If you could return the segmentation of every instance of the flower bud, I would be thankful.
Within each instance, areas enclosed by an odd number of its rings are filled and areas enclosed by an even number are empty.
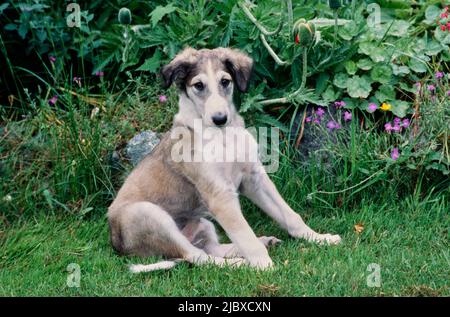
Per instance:
[[[310,46],[313,42],[315,38],[315,27],[313,23],[307,22],[304,19],[300,19],[294,24],[293,31],[295,42],[301,46],[306,47]]]
[[[329,7],[334,10],[335,10],[341,7],[341,0],[329,0]]]
[[[131,24],[131,12],[128,8],[124,7],[119,10],[118,17],[119,23],[127,25]]]

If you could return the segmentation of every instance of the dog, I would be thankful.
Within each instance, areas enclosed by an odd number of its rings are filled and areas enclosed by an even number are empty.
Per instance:
[[[183,148],[182,155],[188,154],[201,155],[205,148],[199,145],[212,139],[197,132],[194,125],[210,129],[213,139],[227,128],[232,129],[246,140],[246,146],[236,151],[246,157],[257,148],[256,140],[245,128],[243,118],[238,114],[233,101],[233,92],[235,88],[244,93],[248,89],[254,61],[243,52],[230,48],[200,49],[186,48],[161,70],[164,89],[176,83],[179,96],[179,110],[173,121],[171,132],[181,128],[189,134],[182,133],[175,137],[173,133],[166,133],[156,148],[140,162],[127,178],[107,212],[112,246],[119,254],[141,256],[161,256],[175,260],[170,260],[148,265],[131,265],[131,272],[143,272],[170,268],[182,260],[197,265],[205,264],[239,266],[244,264],[257,269],[268,269],[274,266],[266,248],[281,241],[274,237],[257,237],[243,216],[239,200],[239,194],[245,195],[292,236],[323,244],[338,244],[341,240],[339,235],[319,234],[306,225],[299,214],[293,211],[278,192],[260,161],[194,161],[174,159],[174,147]],[[222,227],[232,243],[220,244],[213,224],[207,219],[211,216]],[[227,151],[229,139],[216,138],[213,144]]]

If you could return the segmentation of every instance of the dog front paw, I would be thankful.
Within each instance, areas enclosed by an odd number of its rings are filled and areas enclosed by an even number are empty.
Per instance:
[[[263,257],[259,258],[253,258],[248,260],[248,263],[250,267],[255,268],[259,270],[268,270],[272,268],[273,268],[273,262],[270,257]]]
[[[264,236],[260,236],[259,239],[264,245],[265,246],[267,247],[279,244],[283,241],[273,236],[268,236],[270,237]]]

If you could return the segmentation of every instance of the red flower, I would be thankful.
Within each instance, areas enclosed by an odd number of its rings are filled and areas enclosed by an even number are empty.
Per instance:
[[[300,40],[299,35],[298,33],[295,37],[295,43],[298,44],[299,44]]]
[[[441,25],[440,27],[442,31],[446,31],[446,26],[445,25]]]

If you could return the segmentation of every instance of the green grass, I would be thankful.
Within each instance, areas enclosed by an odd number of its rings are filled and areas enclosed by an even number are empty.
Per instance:
[[[128,272],[127,265],[133,263],[154,263],[158,258],[141,259],[117,256],[110,247],[106,219],[101,215],[88,220],[79,217],[53,216],[38,216],[34,219],[19,222],[1,233],[0,281],[0,296],[80,296],[92,295],[99,296],[373,296],[377,295],[422,296],[450,296],[449,271],[450,263],[448,202],[443,199],[428,199],[418,203],[409,197],[403,201],[380,205],[372,205],[369,200],[361,202],[360,207],[348,212],[337,212],[332,216],[306,208],[303,214],[308,223],[317,230],[335,232],[342,235],[343,243],[338,246],[319,246],[290,238],[266,217],[245,203],[249,220],[258,235],[275,235],[283,239],[283,243],[270,249],[270,253],[275,263],[275,270],[267,272],[259,272],[244,268],[192,267],[183,263],[171,270],[134,275]],[[70,263],[79,264],[81,271],[80,288],[69,288],[66,283],[69,273],[65,270]],[[366,281],[370,272],[366,269],[370,263],[378,263],[381,269],[381,288],[368,287]],[[357,222],[365,226],[361,234],[355,233],[354,226]]]

